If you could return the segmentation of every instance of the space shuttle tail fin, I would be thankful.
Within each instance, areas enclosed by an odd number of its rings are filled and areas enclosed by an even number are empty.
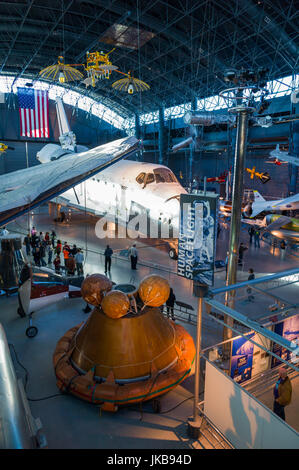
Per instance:
[[[76,151],[76,136],[70,129],[69,123],[64,108],[62,99],[58,96],[56,99],[56,107],[57,117],[59,128],[59,140],[62,148],[66,150]]]

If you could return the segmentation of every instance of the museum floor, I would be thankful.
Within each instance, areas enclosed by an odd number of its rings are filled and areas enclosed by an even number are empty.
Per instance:
[[[192,415],[193,376],[189,378],[178,387],[161,398],[161,414],[154,413],[150,403],[145,403],[142,408],[137,406],[120,408],[115,414],[100,411],[98,407],[79,400],[72,396],[59,394],[56,384],[52,361],[52,355],[58,340],[70,328],[86,319],[86,315],[82,310],[85,304],[82,299],[64,300],[42,310],[34,316],[34,323],[39,331],[35,338],[29,339],[25,334],[28,320],[17,315],[17,296],[0,297],[1,312],[0,320],[4,327],[9,343],[13,344],[19,360],[28,372],[27,393],[33,417],[40,417],[47,440],[49,449],[76,448],[118,449],[164,449],[221,448],[227,446],[207,429],[205,434],[198,440],[189,439],[187,432],[186,419]],[[132,271],[128,259],[120,252],[132,244],[132,240],[122,239],[109,239],[109,244],[119,256],[112,260],[111,279],[117,283],[129,282],[138,285],[143,276],[154,272],[167,278],[174,290],[177,299],[191,305],[196,309],[197,300],[192,295],[190,282],[175,275],[176,263],[169,258],[166,245],[160,243],[137,242],[139,260],[137,272]],[[107,240],[97,240],[94,231],[95,220],[80,214],[73,214],[68,224],[54,224],[48,216],[46,208],[41,208],[32,216],[31,225],[44,232],[54,229],[62,242],[67,241],[84,249],[88,248],[84,269],[85,274],[104,273],[103,253]],[[249,248],[244,257],[244,267],[238,274],[238,280],[248,279],[247,269],[252,267],[258,276],[288,269],[298,267],[298,257],[287,255],[283,260],[277,248],[273,255],[273,249],[262,241],[259,249],[248,245],[247,229],[243,229],[241,237]],[[248,302],[243,291],[237,300],[236,308],[255,319],[265,316],[271,299],[257,295],[254,302]],[[222,326],[206,315],[203,320],[202,341],[202,348],[214,345],[222,340]],[[286,412],[288,423],[299,431],[299,386],[297,378],[294,383],[292,410]],[[217,243],[217,259],[225,259],[227,247],[228,230],[222,228]],[[7,226],[10,231],[26,232],[27,216]],[[297,295],[292,285],[279,290],[281,297],[286,298],[291,302]],[[219,270],[215,276],[215,286],[224,285],[224,270]],[[195,339],[196,329],[194,323],[183,322],[182,324]],[[272,391],[270,389],[261,401],[266,404],[271,403]],[[16,362],[17,374],[24,377],[24,371]]]

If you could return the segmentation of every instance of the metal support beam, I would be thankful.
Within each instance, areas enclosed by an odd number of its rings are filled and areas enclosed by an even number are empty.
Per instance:
[[[298,347],[296,343],[290,341],[266,328],[265,328],[255,321],[250,319],[244,315],[229,307],[224,305],[218,301],[214,300],[205,299],[205,302],[212,307],[221,312],[225,315],[233,320],[235,320],[260,334],[269,339],[275,343],[280,345],[293,353],[296,349]]]
[[[164,119],[164,107],[160,107],[159,110],[159,164],[163,164],[164,158],[165,142],[165,138]]]
[[[236,283],[240,236],[241,218],[243,191],[243,178],[245,166],[245,162],[247,141],[248,119],[250,108],[239,108],[237,111],[237,130],[235,154],[232,205],[230,232],[228,264],[226,285],[231,285]],[[227,291],[225,302],[233,308],[234,307],[235,291]],[[224,327],[223,336],[224,341],[232,337],[232,331]],[[232,320],[228,317],[227,321],[228,323]]]
[[[209,294],[213,295],[214,296],[224,292],[238,289],[244,287],[255,285],[266,282],[269,282],[273,280],[282,278],[298,274],[299,275],[299,268],[296,268],[288,270],[279,272],[258,278],[255,279],[250,281],[245,281],[241,282],[231,285],[213,289],[209,290]],[[298,283],[299,281],[299,276],[298,277]]]

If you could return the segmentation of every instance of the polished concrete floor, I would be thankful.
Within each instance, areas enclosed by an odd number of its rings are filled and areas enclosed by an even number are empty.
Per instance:
[[[34,318],[34,323],[39,329],[38,335],[32,339],[26,337],[27,318],[22,319],[16,313],[17,299],[14,295],[8,298],[4,297],[0,298],[1,313],[0,320],[5,329],[9,342],[14,345],[19,360],[28,371],[29,377],[26,391],[28,395],[33,416],[41,418],[49,448],[86,448],[113,449],[138,448],[161,449],[222,448],[218,441],[212,437],[208,439],[203,436],[198,440],[190,439],[187,433],[187,418],[192,415],[193,376],[189,377],[183,384],[161,398],[161,414],[154,413],[150,403],[145,403],[142,410],[138,407],[124,407],[114,414],[100,412],[99,408],[68,395],[60,395],[57,390],[52,361],[52,355],[57,342],[68,329],[86,319],[87,315],[82,310],[85,304],[82,299],[63,300],[37,313]],[[131,246],[133,240],[121,239],[109,239],[108,243],[117,255],[112,261],[111,278],[116,283],[130,282],[137,285],[144,276],[150,273],[157,273],[167,278],[174,289],[177,299],[191,305],[196,309],[197,299],[193,296],[191,283],[175,274],[176,262],[169,258],[167,246],[161,242],[153,243],[146,240],[138,240],[139,263],[137,271],[132,271],[127,257],[121,256],[121,251]],[[84,248],[86,256],[84,268],[85,274],[104,273],[104,265],[103,252],[108,240],[99,240],[94,234],[95,220],[82,214],[73,213],[69,222],[65,224],[54,224],[44,207],[30,215],[30,224],[44,232],[54,229],[60,239]],[[242,230],[241,238],[249,247],[244,258],[244,266],[238,273],[238,280],[248,279],[247,269],[252,266],[258,276],[269,273],[298,267],[298,258],[287,255],[283,260],[278,252],[273,253],[267,244],[262,243],[259,249],[249,245],[247,230]],[[272,299],[257,294],[254,302],[247,302],[245,291],[238,293],[236,308],[254,318],[267,316]],[[223,327],[210,317],[204,314],[202,334],[202,348],[212,346],[222,340]],[[225,259],[228,241],[228,231],[223,227],[217,242],[217,259]],[[26,232],[28,217],[23,217],[6,227],[11,231]],[[296,293],[291,294],[292,286],[281,287],[281,296],[293,303]],[[215,286],[224,285],[225,271],[219,270],[215,275]],[[184,326],[195,339],[196,329],[194,323],[176,321]],[[24,371],[16,362],[16,368],[19,375],[24,377]]]

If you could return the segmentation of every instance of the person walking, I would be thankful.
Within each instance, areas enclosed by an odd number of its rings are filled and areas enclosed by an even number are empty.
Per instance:
[[[241,265],[243,264],[243,257],[244,253],[248,248],[243,244],[245,243],[241,243],[239,247],[239,251],[238,264]]]
[[[26,248],[26,255],[29,256],[30,256],[31,252],[30,248],[31,242],[31,240],[30,233],[26,233],[28,234],[24,237],[23,245],[24,244]]]
[[[280,243],[281,256],[281,260],[284,260],[285,259],[286,249],[286,244],[284,240],[283,239]]]
[[[133,244],[133,245],[129,250],[128,254],[130,258],[131,262],[131,268],[132,270],[136,270],[137,268],[138,252],[136,248],[136,244]]]
[[[255,229],[254,234],[254,243],[256,249],[256,247],[260,248],[260,231],[257,229]]]
[[[56,238],[56,234],[54,230],[52,230],[50,237],[53,249],[55,248],[55,241],[57,237]]]
[[[83,266],[84,256],[80,248],[79,248],[75,256],[76,267],[78,276],[83,275]]]
[[[40,251],[40,258],[41,264],[42,266],[46,266],[47,264],[44,259],[46,255],[46,242],[43,240],[42,240],[39,245]]]
[[[52,259],[53,251],[52,247],[50,243],[47,243],[46,248],[46,254],[48,257],[48,264],[49,266],[52,262]]]
[[[68,244],[66,243],[68,242],[64,242],[64,245],[62,250],[63,252],[64,260],[64,264],[66,268],[68,257],[69,259],[70,249],[70,248]]]
[[[40,247],[37,245],[34,250],[33,255],[35,265],[40,266],[41,255],[40,252]]]
[[[36,235],[37,233],[37,231],[35,227],[33,226],[31,231],[31,235],[32,237]]]
[[[273,390],[274,398],[273,409],[274,413],[278,415],[282,419],[285,421],[285,407],[291,403],[292,393],[292,387],[291,382],[284,367],[280,367],[278,372],[279,376],[278,380],[275,385]]]
[[[105,259],[105,273],[107,273],[107,268],[110,273],[111,265],[111,257],[113,253],[113,251],[108,244],[107,246],[104,253]]]
[[[55,248],[55,250],[57,255],[61,255],[60,254],[62,250],[62,244],[60,240],[57,240],[56,250]]]
[[[248,301],[252,301],[254,300],[254,296],[252,294],[252,288],[248,286],[246,290],[248,295]],[[248,281],[255,279],[255,276],[254,271],[251,267],[248,271],[249,275],[248,277]]]
[[[68,258],[65,260],[65,264],[68,276],[69,275],[74,275],[75,273],[76,265],[75,260],[72,254],[73,253],[69,253]]]
[[[61,264],[60,256],[57,254],[55,258],[53,263],[55,268],[55,272],[58,274],[60,274],[60,270]]]
[[[250,239],[250,244],[252,244],[252,241],[254,234],[255,231],[253,226],[250,226],[248,230],[249,235]]]
[[[166,302],[167,317],[168,319],[171,314],[171,318],[174,322],[175,321],[174,312],[174,305],[176,298],[172,288],[170,288],[170,293],[168,298]]]

